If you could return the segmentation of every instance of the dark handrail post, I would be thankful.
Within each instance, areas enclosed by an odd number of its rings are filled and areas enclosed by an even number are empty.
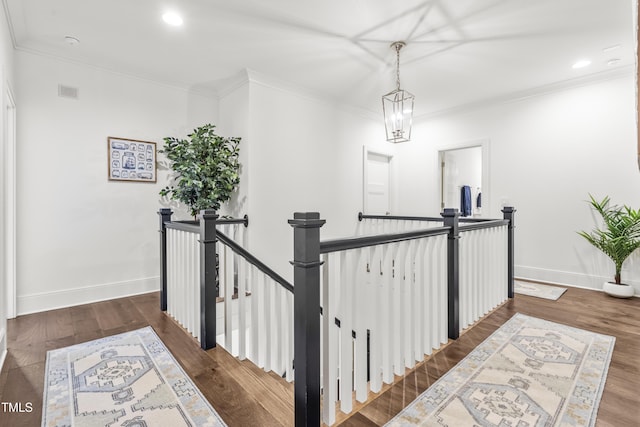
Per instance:
[[[514,278],[515,270],[514,247],[514,230],[515,228],[514,221],[516,209],[510,206],[505,206],[502,210],[504,219],[509,220],[508,231],[508,261],[507,274],[508,298],[514,298]]]
[[[200,323],[201,333],[201,348],[205,350],[212,348],[216,346],[216,251],[215,245],[216,241],[216,222],[218,215],[214,209],[200,210],[200,311],[201,319]]]
[[[441,215],[444,219],[444,227],[451,227],[448,235],[447,246],[447,273],[448,295],[448,338],[456,340],[459,336],[459,242],[459,218],[460,214],[457,209],[446,208]]]
[[[162,311],[167,311],[167,246],[166,227],[166,223],[171,221],[172,212],[170,208],[161,208],[158,213],[160,222],[160,264],[160,282],[161,286],[160,307]]]
[[[320,219],[319,213],[294,213],[294,219],[287,221],[294,229],[294,258],[291,263],[294,267],[294,351],[295,373],[294,382],[295,392],[295,426],[320,426],[320,286],[320,229],[326,221]]]

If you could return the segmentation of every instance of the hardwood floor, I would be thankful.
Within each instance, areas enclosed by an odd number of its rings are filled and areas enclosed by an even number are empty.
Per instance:
[[[172,320],[159,310],[159,295],[155,293],[23,316],[8,321],[8,355],[0,375],[0,402],[31,402],[32,412],[12,413],[0,410],[0,427],[40,426],[46,351],[110,335],[151,325],[205,396],[229,426],[285,426],[293,424],[293,387],[274,374],[267,374],[250,362],[237,360],[220,348],[205,351]],[[616,337],[616,343],[598,415],[597,426],[640,426],[640,363],[640,298],[620,300],[609,297],[599,292],[570,288],[557,302],[519,295],[513,300],[506,303],[440,351],[374,396],[365,404],[358,405],[358,412],[341,418],[342,426],[375,426],[383,424],[414,399],[514,314],[518,312]]]

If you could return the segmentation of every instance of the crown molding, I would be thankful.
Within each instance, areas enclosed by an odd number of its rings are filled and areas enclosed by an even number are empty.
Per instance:
[[[532,88],[520,91],[513,92],[500,96],[480,100],[441,110],[421,114],[414,117],[414,121],[423,121],[439,117],[475,111],[492,106],[516,102],[535,97],[542,96],[592,84],[627,77],[631,77],[635,76],[635,66],[631,65],[626,66],[574,78]]]
[[[14,26],[13,24],[13,20],[11,19],[11,15],[8,3],[9,0],[2,0],[2,5],[4,10],[5,16],[5,18],[9,32],[13,48],[15,49],[17,48],[17,44]]]
[[[332,97],[318,91],[289,82],[270,75],[253,70],[247,69],[248,78],[250,82],[272,89],[285,92],[293,95],[302,97],[307,99],[325,104],[342,111],[348,112],[366,119],[373,120],[379,120],[381,116],[377,113],[368,109],[348,104],[338,98]]]
[[[191,86],[177,82],[170,82],[154,79],[144,76],[132,73],[126,73],[110,68],[93,64],[67,57],[40,51],[36,49],[19,46],[14,48],[16,52],[20,52],[29,54],[82,67],[89,68],[98,71],[104,72],[122,77],[138,80],[176,90],[180,90],[187,93],[212,98],[217,98],[217,93],[215,90],[203,85],[201,86]]]

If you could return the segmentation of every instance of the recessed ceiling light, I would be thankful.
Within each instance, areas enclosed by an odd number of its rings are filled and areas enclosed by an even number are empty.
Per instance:
[[[588,60],[584,59],[585,60],[580,60],[574,63],[572,66],[573,69],[577,69],[586,67],[590,65],[592,61]]]
[[[65,36],[64,39],[65,42],[70,45],[74,46],[79,44],[80,42],[78,38],[71,36]]]
[[[614,45],[613,45],[603,48],[603,52],[609,52],[617,49],[621,47],[621,45],[620,44],[616,44]]]
[[[621,62],[621,59],[619,58],[613,58],[609,60],[608,60],[606,64],[609,66],[612,66],[617,64]]]
[[[179,15],[174,12],[167,12],[162,15],[162,18],[166,24],[173,26],[179,26],[183,24],[183,19]]]

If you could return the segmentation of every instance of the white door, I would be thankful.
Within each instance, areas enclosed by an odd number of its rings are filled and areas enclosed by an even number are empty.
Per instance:
[[[390,205],[390,166],[391,156],[365,150],[366,157],[365,162],[364,209],[364,214],[379,215],[387,215],[391,212]]]

